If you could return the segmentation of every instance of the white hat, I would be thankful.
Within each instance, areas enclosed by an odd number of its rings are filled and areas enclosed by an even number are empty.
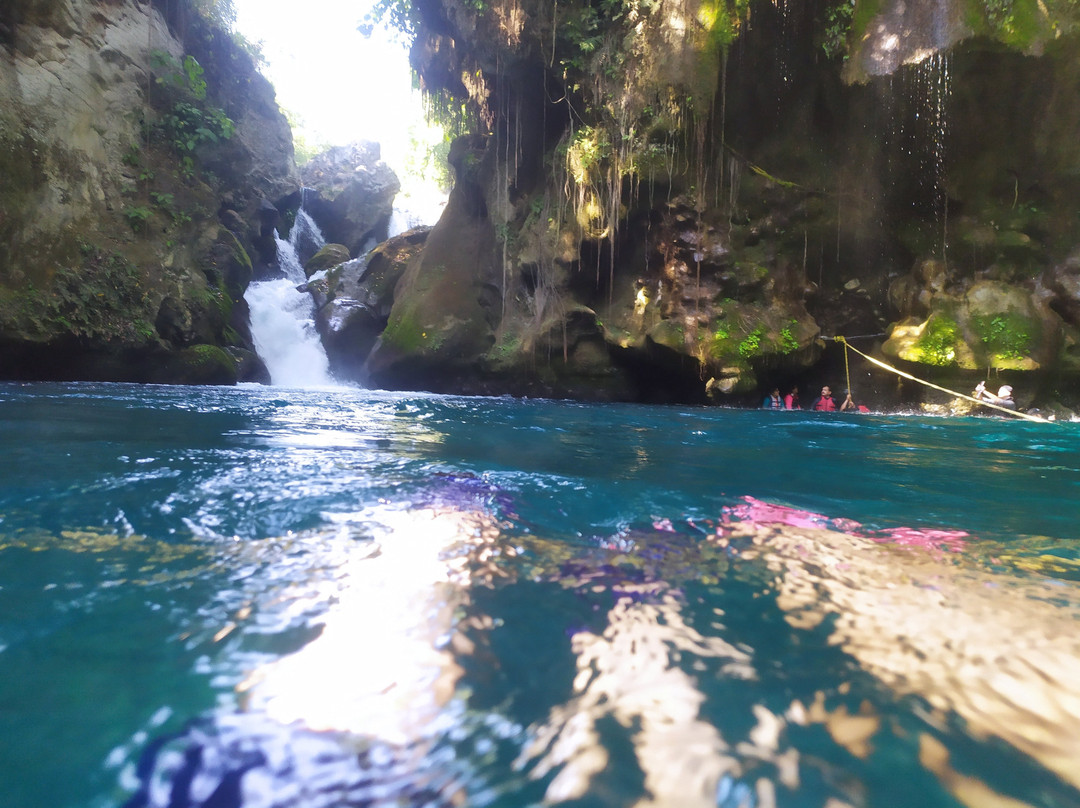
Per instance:
[[[997,395],[1002,398],[1006,397],[1012,394],[1013,388],[1009,385],[1004,385],[999,388]]]

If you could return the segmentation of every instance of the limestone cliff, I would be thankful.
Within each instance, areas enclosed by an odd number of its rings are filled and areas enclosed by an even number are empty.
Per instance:
[[[366,363],[375,384],[587,397],[748,403],[772,385],[844,383],[843,351],[825,336],[867,336],[861,347],[909,370],[966,391],[985,372],[1017,379],[1028,400],[1074,399],[1079,394],[1076,271],[1080,232],[1074,212],[1080,172],[1080,79],[1076,4],[860,1],[791,3],[695,0],[577,2],[418,0],[412,5],[413,63],[436,108],[472,115],[452,153],[457,183],[445,214],[403,276],[387,327]],[[857,394],[884,406],[922,397],[923,390],[860,367]]]
[[[241,376],[252,358],[242,297],[260,249],[267,250],[267,222],[259,217],[262,200],[279,198],[298,187],[290,130],[250,56],[185,2],[141,2],[137,0],[6,0],[0,10],[0,293],[0,377],[229,383]]]

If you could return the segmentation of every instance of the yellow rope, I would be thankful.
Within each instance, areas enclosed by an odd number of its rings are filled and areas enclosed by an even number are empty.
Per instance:
[[[864,353],[850,344],[843,336],[837,336],[832,339],[845,346],[845,367],[847,371],[847,349],[854,351],[865,359],[882,368],[905,378],[935,389],[989,408],[995,409],[1007,414],[1037,423],[1055,423],[1046,419],[1003,407],[951,390],[921,379],[887,364]]]
[[[845,365],[846,391],[847,396],[851,396],[852,390],[850,380],[850,376],[848,358],[847,343],[842,336],[836,339],[839,339],[845,347],[844,353]]]

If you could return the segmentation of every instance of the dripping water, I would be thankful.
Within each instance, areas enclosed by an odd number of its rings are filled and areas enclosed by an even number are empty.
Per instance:
[[[932,116],[930,121],[931,133],[933,172],[933,201],[935,216],[940,226],[942,261],[947,260],[948,229],[948,199],[946,187],[946,140],[948,133],[947,105],[951,89],[948,56],[942,51],[927,59],[929,76],[929,94]]]

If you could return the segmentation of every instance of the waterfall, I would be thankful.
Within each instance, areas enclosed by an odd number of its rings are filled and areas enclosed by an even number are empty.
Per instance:
[[[428,188],[426,189],[414,189],[409,193],[400,195],[394,202],[388,228],[388,238],[392,238],[406,231],[417,227],[434,225],[440,217],[447,202],[447,194],[437,189]]]
[[[329,362],[315,326],[315,305],[310,293],[297,291],[297,287],[307,282],[298,252],[316,251],[326,243],[317,225],[304,210],[300,208],[288,239],[283,239],[275,232],[278,262],[285,277],[250,284],[244,296],[249,306],[251,331],[256,351],[267,367],[273,385],[289,387],[324,387],[337,385],[329,371]]]
[[[396,205],[393,207],[388,229],[388,238],[392,238],[411,228],[409,213]]]

